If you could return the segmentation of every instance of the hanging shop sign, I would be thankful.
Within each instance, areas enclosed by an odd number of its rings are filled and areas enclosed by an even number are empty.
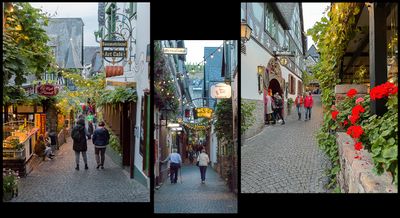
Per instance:
[[[226,98],[230,98],[231,96],[231,86],[224,83],[218,83],[218,84],[211,86],[211,97],[214,98],[219,99]]]
[[[125,58],[127,58],[127,45],[128,45],[127,41],[111,41],[105,40],[101,42],[102,54],[103,59],[106,61],[113,64],[121,62]]]
[[[163,53],[166,54],[185,54],[186,56],[187,52],[187,48],[163,48]]]
[[[115,76],[119,76],[124,74],[124,70],[123,66],[106,66],[105,68],[106,74],[106,78]]]
[[[213,110],[210,108],[196,108],[196,113],[198,118],[211,118],[212,116]]]
[[[111,86],[118,86],[130,88],[135,88],[136,86],[136,82],[127,82],[117,81],[107,80],[106,83],[106,85]]]
[[[39,85],[37,88],[37,90],[38,94],[48,97],[57,95],[59,91],[58,87],[55,86],[50,84],[42,84],[44,85]]]

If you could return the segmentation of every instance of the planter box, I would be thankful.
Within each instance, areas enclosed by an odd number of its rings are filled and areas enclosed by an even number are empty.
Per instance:
[[[25,148],[19,150],[11,149],[3,149],[3,160],[12,159],[25,159]]]

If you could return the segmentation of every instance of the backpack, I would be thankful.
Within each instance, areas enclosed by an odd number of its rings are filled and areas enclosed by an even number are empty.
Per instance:
[[[80,128],[74,128],[72,131],[71,135],[72,139],[76,141],[80,140],[81,136],[79,129]]]
[[[277,99],[276,97],[275,102],[277,108],[282,108],[282,99],[278,98]]]

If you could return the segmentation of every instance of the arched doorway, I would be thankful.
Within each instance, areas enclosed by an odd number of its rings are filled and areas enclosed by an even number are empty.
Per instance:
[[[277,79],[272,79],[269,83],[269,87],[267,88],[272,90],[272,92],[273,96],[277,91],[279,94],[279,96],[280,94],[282,98],[283,96],[283,89],[282,91],[281,86]]]
[[[277,91],[283,100],[284,98],[284,90],[285,82],[283,78],[282,79],[282,74],[279,62],[274,58],[271,58],[268,63],[265,73],[265,75],[263,75],[264,83],[264,119],[266,115],[266,106],[265,102],[266,98],[266,95],[268,95],[268,89],[272,89],[272,95],[274,95]]]

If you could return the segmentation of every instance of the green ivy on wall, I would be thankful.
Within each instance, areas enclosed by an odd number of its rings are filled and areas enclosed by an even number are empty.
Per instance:
[[[339,63],[347,48],[348,43],[356,35],[355,21],[356,15],[360,13],[360,10],[363,3],[333,3],[328,14],[328,18],[324,17],[311,28],[307,31],[307,35],[311,36],[317,47],[320,54],[320,61],[314,66],[313,70],[315,78],[319,81],[322,90],[321,99],[324,109],[323,125],[318,134],[317,138],[320,148],[324,150],[329,157],[332,163],[332,168],[328,174],[331,180],[327,188],[334,188],[338,191],[336,180],[336,175],[340,169],[339,165],[338,150],[335,136],[331,132],[336,130],[335,122],[331,118],[331,107],[335,99],[334,88],[340,82],[339,75]]]

